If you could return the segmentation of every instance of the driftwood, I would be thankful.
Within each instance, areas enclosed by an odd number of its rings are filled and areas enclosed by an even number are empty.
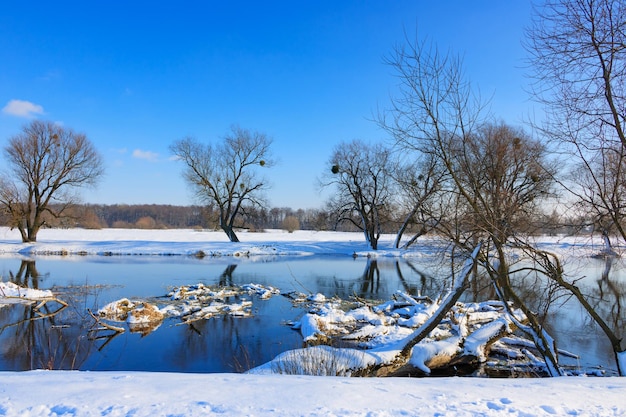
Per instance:
[[[470,333],[466,316],[456,323],[456,336],[451,337],[444,340],[421,343],[447,317],[469,285],[469,277],[476,263],[482,245],[478,245],[466,263],[458,279],[456,287],[449,291],[433,315],[408,338],[400,354],[392,364],[384,364],[368,371],[369,375],[380,376],[420,376],[436,374],[443,374],[447,375],[472,373],[484,363],[489,355],[492,345],[505,336],[509,335],[518,328],[528,326],[528,317],[522,312],[517,314],[506,300],[501,296],[502,314],[499,318],[479,327]],[[537,346],[541,354],[541,347]],[[538,340],[534,340],[536,346]]]
[[[96,316],[89,308],[87,311],[96,322],[102,328],[93,329],[93,331],[106,330],[110,330],[118,333],[122,333],[126,330],[122,327],[114,326],[105,322],[106,321],[102,321],[100,317]]]
[[[104,321],[98,316],[94,314],[89,308],[87,310],[90,316],[94,319],[96,324],[98,327],[89,330],[89,340],[106,340],[98,349],[100,351],[105,347],[116,337],[126,331],[123,327],[114,326]],[[113,333],[101,333],[107,330]]]
[[[11,301],[22,304],[37,304],[31,309],[35,316],[27,318],[11,324],[3,326],[0,330],[1,331],[9,327],[16,326],[25,322],[52,317],[64,310],[69,305],[65,302],[55,297],[36,298],[32,298],[17,296],[11,296],[3,295],[2,299]],[[41,309],[50,302],[58,303],[60,307],[53,311],[43,313]]]

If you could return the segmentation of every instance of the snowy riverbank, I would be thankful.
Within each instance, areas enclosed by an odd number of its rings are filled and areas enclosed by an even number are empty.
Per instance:
[[[223,231],[215,231],[180,229],[156,230],[122,229],[42,229],[39,233],[37,243],[22,243],[18,232],[5,227],[0,227],[0,254],[39,255],[147,255],[194,256],[201,253],[207,256],[302,256],[321,255],[374,256],[421,256],[426,253],[432,253],[434,238],[422,237],[408,250],[395,249],[393,246],[395,235],[382,235],[379,241],[379,250],[373,252],[365,242],[363,234],[354,232],[310,231],[296,231],[291,233],[281,230],[269,230],[261,232],[237,232],[241,242],[237,243],[229,242]],[[571,237],[556,237],[542,236],[535,238],[537,244],[565,256],[584,256],[602,250],[602,240],[598,237],[585,236]]]

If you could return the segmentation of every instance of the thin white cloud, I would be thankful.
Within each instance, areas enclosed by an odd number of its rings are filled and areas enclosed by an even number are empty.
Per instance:
[[[42,106],[28,101],[13,99],[8,102],[1,111],[5,114],[13,116],[30,118],[34,117],[39,114],[44,114],[44,110]]]
[[[61,78],[61,74],[60,71],[56,70],[50,70],[43,75],[39,77],[40,80],[45,81],[50,81]]]
[[[139,150],[141,149],[135,149],[132,154],[133,157],[138,159],[142,159],[154,162],[158,160],[158,153],[153,152],[149,151]]]

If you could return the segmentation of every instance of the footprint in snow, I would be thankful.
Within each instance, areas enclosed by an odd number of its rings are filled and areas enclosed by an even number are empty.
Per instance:
[[[495,402],[490,401],[488,402],[487,403],[487,407],[492,410],[499,411],[501,411],[505,409],[505,406],[501,404],[499,404]]]
[[[551,406],[543,405],[539,408],[541,408],[546,412],[550,414],[552,414],[556,415],[557,413],[557,411]]]

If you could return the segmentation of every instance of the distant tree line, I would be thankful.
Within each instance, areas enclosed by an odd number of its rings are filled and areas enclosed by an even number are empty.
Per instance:
[[[66,211],[66,215],[60,218],[50,215],[45,216],[44,227],[100,229],[105,228],[174,229],[219,229],[216,211],[208,207],[196,205],[122,204],[76,204]],[[268,229],[330,231],[361,231],[359,227],[349,222],[338,222],[335,208],[329,205],[325,208],[294,209],[289,207],[260,208],[248,209],[237,225],[237,229],[245,229],[252,232],[262,232]],[[567,218],[553,213],[548,215],[542,214],[529,221],[527,231],[532,230],[538,233],[553,235],[559,234],[574,235],[593,231],[592,219],[583,217]],[[380,226],[382,233],[395,234],[402,226],[407,227],[403,221],[411,214],[404,206],[399,206],[396,212],[388,214]],[[0,226],[11,226],[11,218],[5,214],[0,216]],[[407,229],[407,233],[417,233],[421,225],[411,224]],[[53,204],[51,209],[58,209]]]

